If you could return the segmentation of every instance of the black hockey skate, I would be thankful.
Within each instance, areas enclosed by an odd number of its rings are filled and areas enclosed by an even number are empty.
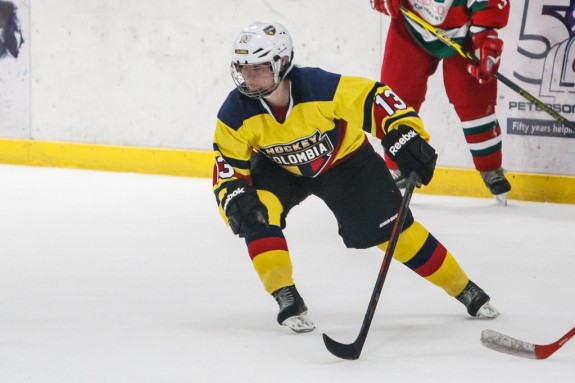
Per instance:
[[[492,170],[488,171],[481,171],[480,174],[485,184],[498,201],[506,205],[507,199],[507,193],[511,190],[511,186],[504,174],[504,169],[502,168]]]
[[[298,333],[313,331],[316,327],[307,314],[308,309],[295,286],[291,285],[277,290],[272,294],[279,306],[279,312],[277,318],[278,323],[283,326],[286,326]]]
[[[473,317],[484,319],[494,319],[501,314],[490,303],[490,297],[480,288],[476,284],[470,280],[462,292],[456,296],[456,299],[465,305],[469,314]]]

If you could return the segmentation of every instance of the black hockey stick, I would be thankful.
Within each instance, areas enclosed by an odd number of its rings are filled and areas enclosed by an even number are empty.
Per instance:
[[[495,70],[493,76],[500,81],[545,112],[559,122],[571,129],[575,130],[575,124],[567,119],[537,98],[522,88],[511,80]],[[438,30],[420,17],[407,9],[403,6],[401,6],[401,12],[410,19],[422,27],[435,36],[444,43],[457,51],[462,56],[473,62],[479,62],[478,58],[473,54],[463,49],[462,46]]]
[[[415,186],[419,183],[419,178],[415,172],[412,172],[408,178],[405,192],[398,212],[397,219],[393,228],[378,277],[374,288],[371,297],[359,334],[354,342],[350,344],[339,343],[323,333],[323,339],[326,347],[332,354],[342,359],[355,360],[359,358],[369,330],[379,299],[388,270],[392,260],[396,245],[407,215],[409,205]]]

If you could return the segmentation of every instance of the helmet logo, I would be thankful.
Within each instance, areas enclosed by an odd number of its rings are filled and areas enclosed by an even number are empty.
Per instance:
[[[246,35],[242,35],[239,40],[239,43],[246,44],[251,40],[252,36],[253,35],[244,34]]]
[[[266,33],[268,35],[275,35],[276,33],[276,29],[273,25],[269,25],[269,26],[263,29],[264,33]]]

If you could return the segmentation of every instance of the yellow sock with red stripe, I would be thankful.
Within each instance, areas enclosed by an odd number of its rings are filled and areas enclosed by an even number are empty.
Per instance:
[[[263,284],[266,291],[270,294],[283,287],[294,285],[292,264],[285,238],[281,230],[278,226],[270,226],[269,230],[263,235],[247,239],[248,252],[253,263],[255,269]]]
[[[469,281],[468,277],[452,255],[429,231],[422,226],[419,222],[415,221],[411,226],[403,231],[400,236],[394,254],[394,258],[402,263],[418,274],[434,284],[442,288],[451,296],[455,296],[462,292]],[[387,249],[388,241],[378,246],[381,250]]]

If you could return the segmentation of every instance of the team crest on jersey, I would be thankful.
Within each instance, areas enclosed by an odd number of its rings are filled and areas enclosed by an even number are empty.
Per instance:
[[[328,162],[334,150],[334,146],[328,136],[318,130],[310,136],[298,139],[292,142],[288,143],[264,147],[260,147],[259,151],[267,157],[282,166],[297,166],[299,167],[307,165],[312,167],[308,171],[301,169],[303,174],[309,173],[310,170],[314,175],[320,173]]]

